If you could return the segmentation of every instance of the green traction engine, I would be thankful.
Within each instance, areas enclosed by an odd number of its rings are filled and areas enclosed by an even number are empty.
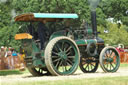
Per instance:
[[[28,69],[33,76],[50,75],[58,76],[59,75],[70,75],[74,73],[77,69],[79,65],[81,70],[85,73],[89,73],[96,72],[96,70],[97,70],[99,63],[104,72],[115,72],[118,70],[120,63],[120,58],[119,54],[115,48],[111,46],[105,47],[104,42],[101,38],[98,37],[98,35],[96,23],[96,14],[95,12],[91,12],[92,20],[92,27],[85,27],[82,29],[71,29],[71,27],[64,27],[64,29],[62,25],[63,31],[61,28],[57,30],[55,29],[51,30],[52,28],[47,29],[46,24],[48,23],[55,22],[59,22],[66,19],[74,19],[78,18],[78,14],[72,14],[42,13],[33,13],[23,14],[15,17],[15,21],[18,22],[25,22],[33,24],[33,23],[42,23],[42,25],[38,26],[36,24],[34,29],[33,29],[31,25],[29,28],[26,28],[27,32],[23,33],[16,34],[15,38],[16,40],[20,40],[22,41],[22,45],[21,45],[25,52],[25,62]],[[33,33],[31,33],[35,31],[33,30],[37,31],[38,32]],[[41,26],[41,29],[37,28]]]

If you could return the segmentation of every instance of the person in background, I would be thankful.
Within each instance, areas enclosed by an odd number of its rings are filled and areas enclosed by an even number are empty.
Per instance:
[[[5,56],[6,52],[3,45],[2,47],[1,45],[0,56],[1,69],[5,69]]]
[[[15,67],[13,65],[14,61],[12,55],[11,47],[9,47],[7,53],[7,58],[6,56],[7,60],[7,68],[9,69],[13,69]]]
[[[12,53],[12,57],[14,58],[14,63],[13,64],[14,68],[19,68],[20,66],[20,59],[17,52],[14,50],[14,48],[11,49]]]
[[[20,56],[20,71],[24,71],[25,69],[25,61],[24,63],[25,54],[24,50],[20,47],[20,54],[17,56]]]

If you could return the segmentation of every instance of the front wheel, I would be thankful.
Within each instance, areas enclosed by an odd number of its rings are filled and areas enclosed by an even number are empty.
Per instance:
[[[120,58],[119,54],[115,48],[111,46],[107,46],[109,47],[106,47],[101,51],[99,61],[100,61],[100,65],[104,72],[116,72],[118,69],[120,65]]]
[[[51,40],[48,44],[45,50],[45,61],[47,68],[50,72],[51,74],[56,76],[57,75],[68,75],[72,74],[76,71],[79,64],[80,58],[80,53],[78,48],[75,42],[71,39],[67,37],[66,37],[62,36],[64,37],[58,37]]]

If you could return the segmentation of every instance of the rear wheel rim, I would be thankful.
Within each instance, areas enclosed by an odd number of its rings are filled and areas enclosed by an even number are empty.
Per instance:
[[[56,43],[53,47],[51,57],[53,69],[58,73],[62,75],[71,74],[72,72],[76,67],[77,63],[78,64],[77,60],[78,62],[78,54],[77,49],[73,43],[72,43],[68,40],[61,40],[57,42]]]

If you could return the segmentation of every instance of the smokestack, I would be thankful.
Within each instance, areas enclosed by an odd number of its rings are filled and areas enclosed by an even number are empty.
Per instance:
[[[97,28],[96,15],[96,11],[91,11],[91,17],[92,27],[93,33],[97,38]]]
[[[99,5],[100,0],[88,0],[90,5],[91,13],[91,17],[92,27],[93,33],[97,38],[97,29],[96,16],[96,10],[98,3]]]

